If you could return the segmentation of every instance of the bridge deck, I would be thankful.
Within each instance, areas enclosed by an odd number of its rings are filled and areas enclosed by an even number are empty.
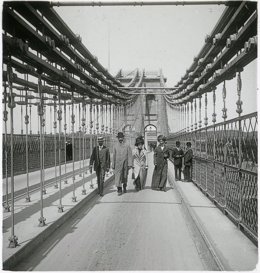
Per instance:
[[[105,196],[101,198],[96,196],[74,216],[68,220],[63,226],[48,236],[47,240],[33,253],[16,266],[15,270],[57,271],[95,270],[207,270],[217,269],[207,261],[207,255],[195,231],[192,223],[185,214],[184,208],[185,202],[192,211],[211,244],[225,269],[236,270],[250,270],[254,268],[257,262],[257,249],[206,197],[191,183],[176,182],[174,188],[167,183],[167,192],[152,191],[150,187],[153,168],[151,154],[146,188],[140,192],[136,192],[129,177],[128,193],[118,197],[113,183],[109,183],[105,191]],[[47,207],[45,217],[50,221],[50,208],[55,204],[44,202]],[[172,180],[173,166],[169,162],[169,179]],[[32,231],[24,230],[25,234]],[[36,227],[36,221],[31,225]]]

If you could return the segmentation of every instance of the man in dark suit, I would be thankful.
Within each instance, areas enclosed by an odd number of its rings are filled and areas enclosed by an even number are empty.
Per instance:
[[[90,172],[92,173],[93,162],[94,164],[94,169],[96,173],[97,177],[97,180],[98,188],[100,196],[103,196],[103,187],[105,175],[105,172],[108,172],[110,167],[110,153],[108,148],[103,145],[104,141],[104,137],[98,137],[98,146],[94,147],[92,153],[90,160],[90,164],[89,169],[90,167]]]
[[[176,146],[172,151],[172,158],[174,159],[175,175],[175,180],[179,180],[180,182],[181,178],[182,161],[183,155],[184,157],[184,153],[183,151],[180,147],[180,142],[178,141],[176,141]]]
[[[192,168],[193,151],[192,150],[191,146],[191,142],[187,142],[186,145],[187,149],[184,155],[184,181],[188,182],[192,182],[191,172]]]

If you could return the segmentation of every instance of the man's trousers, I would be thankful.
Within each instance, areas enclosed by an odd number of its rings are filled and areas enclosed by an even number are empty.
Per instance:
[[[100,167],[96,170],[97,181],[99,194],[103,194],[103,189],[105,174],[105,169],[104,169]]]
[[[175,180],[181,180],[181,171],[182,165],[174,165],[175,171]]]

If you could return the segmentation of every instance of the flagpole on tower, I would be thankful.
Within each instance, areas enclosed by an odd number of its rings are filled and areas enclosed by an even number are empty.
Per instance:
[[[108,24],[108,72],[110,72],[110,21]]]

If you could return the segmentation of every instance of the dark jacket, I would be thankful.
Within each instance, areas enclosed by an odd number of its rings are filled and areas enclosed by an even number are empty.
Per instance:
[[[192,164],[193,152],[191,148],[187,150],[184,155],[184,165],[187,166],[191,166]]]
[[[97,146],[93,148],[93,150],[92,154],[90,158],[90,165],[92,166],[94,162],[94,168],[95,172],[98,168],[102,167],[101,168],[105,169],[105,170],[110,168],[110,155],[109,150],[107,147],[103,146],[101,151],[102,155],[100,155],[99,148],[99,146]]]
[[[161,146],[157,146],[155,149],[154,154],[154,165],[163,165],[168,162],[167,161],[167,160],[170,156],[170,152],[169,148],[165,145],[163,150],[162,151]]]
[[[172,153],[172,157],[174,160],[174,165],[178,165],[176,166],[182,165],[182,159],[184,155],[184,153],[182,149],[180,147],[179,151],[176,147],[174,149],[173,147]]]

